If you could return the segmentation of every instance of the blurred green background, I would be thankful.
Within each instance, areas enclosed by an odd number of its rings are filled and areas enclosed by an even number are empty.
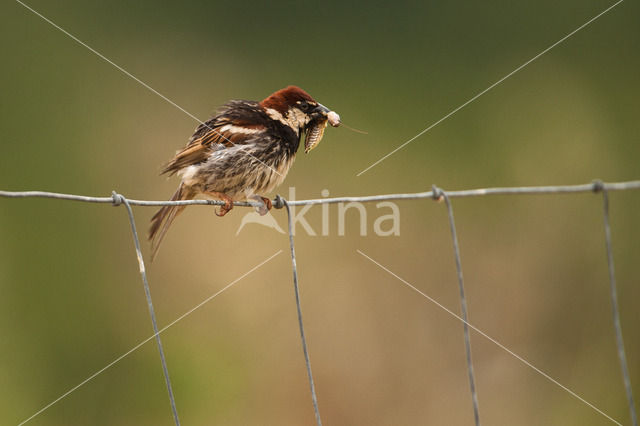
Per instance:
[[[28,4],[199,118],[205,119],[229,98],[260,99],[288,84],[297,84],[340,114],[346,124],[369,131],[367,135],[329,128],[321,145],[308,155],[301,154],[279,193],[295,187],[297,199],[318,198],[325,188],[334,196],[426,191],[434,183],[448,190],[493,186],[550,185],[639,179],[640,159],[640,4],[628,0],[362,176],[356,174],[612,4],[608,1],[384,2],[97,2],[32,0]],[[330,235],[311,237],[299,228],[296,239],[303,311],[321,413],[326,425],[470,425],[473,421],[460,323],[355,252],[363,251],[450,309],[459,313],[455,268],[444,205],[426,201],[400,202],[400,236],[378,237],[372,231],[373,221],[387,211],[368,204],[367,237],[360,236],[358,216],[350,210],[344,237],[337,234],[338,206],[329,206]],[[235,235],[246,210],[238,209],[221,220],[208,207],[191,207],[175,222],[148,274],[160,327],[167,324],[281,249],[283,253],[162,334],[181,421],[186,425],[308,425],[314,422],[296,319],[287,236],[252,223]],[[125,208],[41,199],[0,200],[0,424],[18,424],[152,334]],[[454,199],[471,323],[526,359],[623,424],[630,422],[616,353],[609,298],[600,195],[570,195]],[[186,143],[197,123],[20,5],[9,0],[0,4],[0,136],[0,189],[53,191],[106,197],[114,190],[135,199],[167,199],[179,181],[158,176],[159,167]],[[29,422],[34,425],[171,425],[172,419],[156,346],[151,341]],[[471,335],[482,423],[488,425],[605,425],[611,422],[477,334]],[[640,399],[640,271],[640,192],[611,193],[612,232],[623,329],[636,400]],[[154,208],[134,208],[139,232],[144,233]],[[305,218],[320,233],[322,207],[313,207]],[[281,228],[287,225],[284,211],[273,212]]]

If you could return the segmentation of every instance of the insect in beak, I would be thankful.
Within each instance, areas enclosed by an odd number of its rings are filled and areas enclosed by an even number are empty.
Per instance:
[[[319,103],[315,110],[320,113],[320,117],[312,121],[307,128],[305,136],[305,153],[307,153],[317,146],[322,139],[327,123],[334,127],[338,127],[340,124],[340,118],[338,114],[322,105]]]

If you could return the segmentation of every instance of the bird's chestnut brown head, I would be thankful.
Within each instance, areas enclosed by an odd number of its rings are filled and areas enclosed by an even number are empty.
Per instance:
[[[271,118],[278,121],[292,129],[296,135],[301,135],[301,131],[305,131],[305,152],[308,152],[316,146],[322,138],[327,122],[336,128],[340,123],[339,115],[313,99],[307,92],[296,86],[289,86],[272,94],[259,103]]]

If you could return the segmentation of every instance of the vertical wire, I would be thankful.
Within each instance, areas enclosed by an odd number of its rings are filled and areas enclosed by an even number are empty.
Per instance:
[[[629,375],[620,320],[616,281],[614,267],[611,238],[611,233],[609,215],[609,204],[608,193],[604,185],[599,186],[596,181],[594,190],[602,189],[603,199],[603,216],[607,257],[610,286],[610,295],[611,301],[613,322],[615,331],[618,356],[622,372],[623,380],[629,407],[631,421],[633,426],[638,426],[638,422],[634,404],[631,383]]]
[[[459,248],[452,206],[449,198],[443,190],[433,187],[434,198],[439,199],[440,195],[443,197],[447,208],[450,228],[452,238],[459,288],[461,308],[461,314],[463,321],[464,338],[465,342],[466,356],[467,367],[474,414],[475,425],[480,426],[479,407],[473,368],[471,352],[471,346],[469,332],[467,306],[463,280],[463,276]]]
[[[114,191],[112,194],[114,201],[114,205],[124,204],[127,210],[133,236],[135,248],[139,265],[139,270],[142,278],[145,294],[153,328],[159,352],[164,376],[167,389],[170,401],[173,416],[176,426],[180,426],[180,424],[171,383],[161,340],[158,328],[145,268],[143,257],[141,252],[140,245],[133,214],[131,207],[127,199]]]
[[[289,239],[292,261],[293,279],[296,303],[298,320],[306,366],[310,387],[312,400],[317,426],[322,426],[314,383],[306,341],[303,324],[299,291],[297,269],[293,235],[293,230],[291,214],[289,205],[285,199],[279,196],[279,198],[286,208],[288,217],[288,223]]]

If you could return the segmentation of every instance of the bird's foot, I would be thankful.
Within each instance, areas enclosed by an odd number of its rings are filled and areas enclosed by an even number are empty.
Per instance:
[[[209,193],[217,198],[218,198],[224,202],[224,205],[220,206],[220,207],[219,211],[214,211],[215,213],[218,217],[222,217],[226,215],[227,213],[233,209],[233,199],[223,193],[213,192]]]
[[[258,196],[256,195],[251,198],[261,203],[261,206],[257,207],[256,208],[256,212],[262,216],[266,215],[272,208],[272,203],[270,199],[266,197]]]
[[[218,217],[222,217],[226,215],[228,212],[232,210],[233,206],[233,202],[232,202],[225,200],[225,205],[221,206],[219,211],[215,211],[215,213]]]

